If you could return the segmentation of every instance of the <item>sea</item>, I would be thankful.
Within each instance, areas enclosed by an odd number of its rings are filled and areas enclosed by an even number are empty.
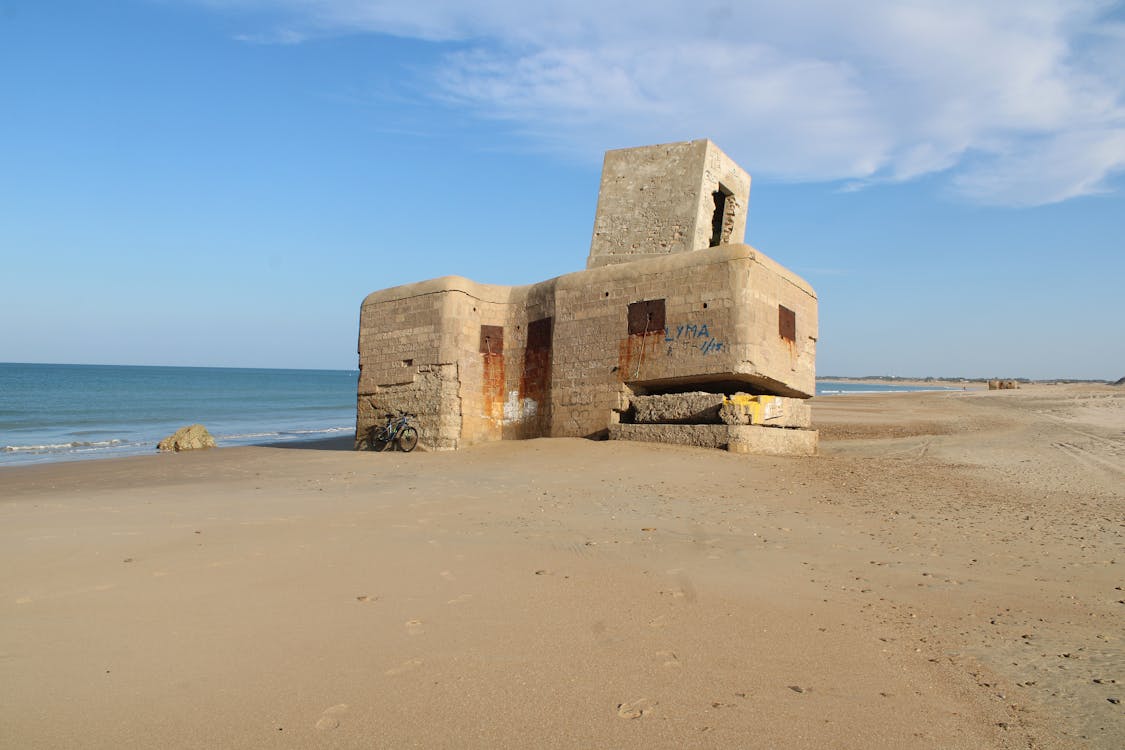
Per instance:
[[[187,424],[204,423],[220,447],[314,440],[353,434],[355,421],[357,370],[314,370],[0,363],[0,466],[150,454],[160,440]],[[961,390],[957,388],[818,381],[816,395],[831,395],[932,390]]]
[[[964,386],[920,385],[910,385],[866,382],[846,382],[825,380],[817,381],[815,395],[819,396],[853,394],[868,394],[902,392],[951,391],[962,391]]]
[[[222,447],[321,439],[353,434],[358,371],[0,363],[0,466],[138,455],[155,452],[157,443],[184,425],[202,423]]]

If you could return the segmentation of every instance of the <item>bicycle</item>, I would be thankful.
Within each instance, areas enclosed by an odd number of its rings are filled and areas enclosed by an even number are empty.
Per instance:
[[[377,451],[383,451],[392,444],[397,445],[402,452],[410,452],[415,448],[418,442],[418,431],[410,422],[411,417],[416,419],[418,415],[399,410],[398,416],[391,414],[385,414],[387,422],[383,425],[375,425],[370,429],[368,443],[371,449]]]

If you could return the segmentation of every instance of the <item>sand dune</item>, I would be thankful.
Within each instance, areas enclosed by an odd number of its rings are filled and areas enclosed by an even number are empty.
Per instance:
[[[1125,688],[1124,576],[1125,393],[1109,387],[1043,386],[1011,391],[829,397],[814,402],[823,455],[813,459],[765,458],[670,446],[543,440],[487,445],[455,453],[361,454],[329,448],[250,448],[0,470],[0,745],[7,747],[445,747],[1118,748],[1124,744]]]

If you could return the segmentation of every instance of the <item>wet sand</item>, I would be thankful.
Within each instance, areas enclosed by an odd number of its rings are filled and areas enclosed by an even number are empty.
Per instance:
[[[834,396],[814,401],[822,455],[812,459],[755,457],[671,446],[546,439],[488,445],[453,453],[373,454],[340,450],[341,444],[249,448],[0,469],[0,747],[446,747],[1119,748],[1124,744],[1125,692],[1125,388],[1038,385],[1016,391]]]

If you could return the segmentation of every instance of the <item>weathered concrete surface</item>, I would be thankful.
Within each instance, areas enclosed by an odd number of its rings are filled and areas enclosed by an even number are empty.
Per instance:
[[[720,408],[726,401],[726,397],[722,394],[702,392],[690,392],[686,393],[645,396],[633,396],[631,402],[634,409],[634,422],[644,424],[683,423],[719,423]]]
[[[716,424],[806,428],[811,427],[811,407],[807,400],[767,395],[736,393],[729,396],[718,393],[700,391],[670,394],[632,396],[630,400],[633,410],[633,422],[640,424]]]
[[[750,176],[708,139],[608,151],[605,156],[593,234],[587,265],[591,268],[648,257],[696,250],[715,245],[741,243],[744,238],[751,181]]]
[[[774,455],[809,456],[817,455],[819,431],[808,429],[782,429],[751,425],[732,427],[732,433],[727,446],[728,451],[735,453]]]
[[[500,287],[451,276],[369,294],[361,309],[359,345],[361,371],[357,396],[357,435],[361,435],[386,412],[401,409],[417,413],[421,443],[428,448],[448,449],[491,440],[546,436],[587,436],[603,433],[615,412],[627,408],[628,391],[735,381],[744,384],[747,392],[809,398],[815,390],[816,296],[806,282],[747,245],[729,245],[581,271],[525,287]],[[629,307],[644,299],[662,301],[663,325],[639,334],[629,334]],[[792,312],[793,327],[788,338],[780,335],[779,309]],[[548,320],[538,348],[530,345],[532,326]],[[486,328],[496,338],[488,352],[483,345]]]
[[[635,393],[689,390],[730,392],[733,386],[750,393],[802,399],[814,395],[817,330],[817,295],[803,279],[739,240],[745,226],[749,178],[708,141],[694,141],[610,157],[643,161],[648,188],[622,196],[615,178],[603,175],[603,185],[616,185],[599,204],[599,222],[618,212],[623,225],[663,225],[696,238],[679,245],[635,237],[629,242],[656,243],[652,252],[625,253],[592,251],[590,268],[528,286],[503,287],[451,276],[374,292],[364,300],[360,313],[356,435],[361,437],[387,413],[401,409],[416,413],[422,446],[447,450],[485,441],[551,436],[603,437]],[[691,197],[688,220],[667,218],[682,208],[661,203],[666,191]],[[736,409],[727,416],[731,421],[760,421]]]
[[[201,424],[194,424],[181,428],[171,435],[158,443],[157,450],[164,452],[178,452],[216,447],[216,442],[207,429]]]
[[[616,424],[609,427],[608,433],[610,440],[628,440],[644,442],[668,443],[701,447],[726,449],[732,452],[749,454],[810,456],[816,454],[818,439],[817,430],[783,429],[750,425],[677,424]]]

